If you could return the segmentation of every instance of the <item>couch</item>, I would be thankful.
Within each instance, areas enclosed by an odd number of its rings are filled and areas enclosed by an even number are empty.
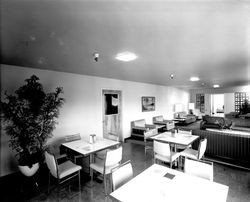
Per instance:
[[[195,122],[196,120],[196,116],[191,114],[186,114],[188,113],[184,111],[182,112],[178,112],[174,113],[174,119],[176,120],[180,119],[181,121],[181,123],[185,124],[189,124]]]
[[[154,117],[153,118],[153,124],[158,125],[164,125],[166,130],[170,130],[175,128],[175,124],[174,121],[170,120],[165,120],[162,115]]]
[[[232,118],[230,119],[232,122],[231,130],[232,128],[232,130],[245,131],[250,132],[250,119],[236,118]]]
[[[138,139],[143,139],[145,148],[145,155],[147,150],[148,149],[152,149],[152,147],[147,145],[147,139],[150,138],[150,137],[158,134],[158,130],[156,126],[157,125],[147,124],[145,123],[145,119],[139,119],[141,120],[132,121],[131,124],[131,137],[140,138]]]
[[[200,123],[200,129],[204,129],[203,130],[207,128],[211,128],[222,129],[230,128],[232,124],[232,121],[226,118],[222,117],[210,116],[206,115],[202,117],[202,121]]]
[[[209,129],[214,131],[194,129],[192,132],[193,135],[197,135],[202,139],[207,138],[207,146],[205,154],[205,156],[210,157],[208,156],[214,157],[218,157],[218,159],[229,163],[238,164],[238,165],[250,168],[250,134],[246,132],[238,131],[227,130],[221,129],[223,130]],[[193,145],[193,149],[197,149],[199,144],[199,138]]]

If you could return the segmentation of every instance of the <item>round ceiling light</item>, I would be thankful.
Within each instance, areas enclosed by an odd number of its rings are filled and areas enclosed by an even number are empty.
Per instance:
[[[191,76],[190,81],[199,81],[200,80],[199,77],[192,77]]]
[[[213,87],[214,88],[218,88],[221,87],[217,84],[214,84]]]
[[[137,55],[131,52],[121,52],[123,53],[118,53],[115,58],[118,60],[122,61],[127,62],[134,60],[138,57]]]

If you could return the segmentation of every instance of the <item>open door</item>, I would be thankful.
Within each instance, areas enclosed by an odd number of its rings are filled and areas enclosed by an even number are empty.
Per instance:
[[[119,140],[121,141],[122,139],[121,125],[122,121],[121,121],[122,116],[121,103],[121,91],[113,90],[103,90],[102,96],[103,98],[103,137],[108,139]]]

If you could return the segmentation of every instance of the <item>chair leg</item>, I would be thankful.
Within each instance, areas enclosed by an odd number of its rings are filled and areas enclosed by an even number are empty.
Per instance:
[[[106,180],[106,175],[104,174],[103,178],[104,176],[104,187],[105,195],[107,195],[107,187],[106,182],[107,178]]]
[[[170,168],[172,168],[172,161],[170,161]]]
[[[79,191],[81,191],[81,183],[80,170],[78,171],[79,179],[78,177],[79,183]]]
[[[48,186],[48,195],[49,193],[50,189],[49,191],[50,187],[50,171],[49,173]]]
[[[94,169],[90,168],[90,172],[91,180],[91,186],[93,186],[93,170]]]

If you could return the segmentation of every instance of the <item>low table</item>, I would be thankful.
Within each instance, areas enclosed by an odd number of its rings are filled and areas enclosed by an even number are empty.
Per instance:
[[[153,124],[155,125],[158,132],[158,133],[162,131],[163,131],[166,126],[161,124]]]
[[[175,124],[182,124],[183,125],[185,123],[186,119],[184,118],[176,118],[172,120],[175,121]]]
[[[246,131],[237,130],[225,129],[213,129],[207,128],[206,130],[208,131],[219,132],[223,133],[236,134],[250,136],[250,133]]]

